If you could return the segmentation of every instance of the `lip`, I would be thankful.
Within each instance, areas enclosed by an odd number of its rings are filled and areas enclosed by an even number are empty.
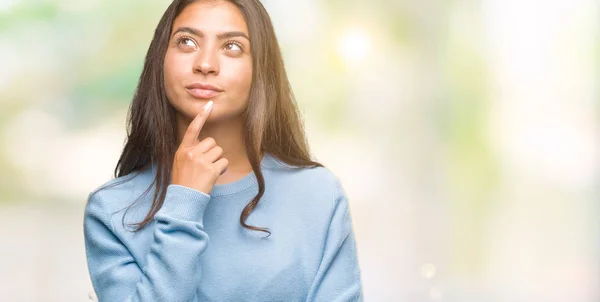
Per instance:
[[[216,86],[208,84],[199,83],[196,83],[186,86],[186,89],[193,97],[203,99],[207,99],[212,98],[219,94],[219,93],[223,92],[223,90]]]

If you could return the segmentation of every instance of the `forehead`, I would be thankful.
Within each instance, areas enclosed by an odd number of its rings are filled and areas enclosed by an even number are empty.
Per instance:
[[[233,31],[239,31],[248,34],[247,24],[240,10],[233,4],[227,1],[197,1],[185,7],[173,22],[172,31],[174,31],[179,27],[190,27],[198,29],[206,34]]]

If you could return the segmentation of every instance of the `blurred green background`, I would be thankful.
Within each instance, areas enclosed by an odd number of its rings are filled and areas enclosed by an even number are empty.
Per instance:
[[[598,204],[599,104],[599,2],[591,0],[481,0],[426,1],[408,0],[301,1],[271,0],[262,2],[271,14],[282,48],[289,77],[305,119],[308,137],[316,158],[340,177],[350,199],[366,301],[598,301],[600,297],[600,208]],[[0,0],[0,291],[3,301],[87,301],[92,288],[87,272],[83,242],[83,209],[88,193],[110,179],[124,140],[126,114],[154,28],[170,1],[146,0]]]

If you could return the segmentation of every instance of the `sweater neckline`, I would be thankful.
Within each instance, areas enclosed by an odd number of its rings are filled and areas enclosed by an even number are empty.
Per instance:
[[[252,171],[240,179],[232,182],[223,184],[215,185],[212,190],[210,195],[214,197],[219,196],[229,195],[241,192],[251,188],[257,187],[258,183],[256,175],[254,171]],[[264,169],[273,168],[277,167],[277,160],[273,156],[268,153],[265,153],[261,161],[261,168],[264,174]]]
[[[246,190],[250,188],[257,187],[258,183],[255,172],[252,171],[240,179],[232,182],[223,184],[215,185],[212,190],[210,194],[212,197],[228,195],[239,193]],[[279,161],[270,154],[265,152],[261,161],[261,166],[264,174],[264,169],[271,169],[279,167]],[[152,174],[155,175],[156,171],[156,167],[154,164],[152,167]]]
[[[253,171],[243,177],[242,178],[232,182],[223,184],[218,184],[214,185],[210,194],[212,197],[228,195],[238,193],[246,190],[252,187],[257,187],[258,183],[255,173]]]

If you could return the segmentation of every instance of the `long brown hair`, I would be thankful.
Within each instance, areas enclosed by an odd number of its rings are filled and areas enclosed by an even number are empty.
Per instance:
[[[305,136],[302,121],[286,74],[282,57],[276,36],[269,15],[259,0],[225,0],[234,4],[242,13],[247,24],[252,43],[251,51],[253,71],[248,106],[244,113],[246,125],[243,137],[247,155],[258,182],[258,193],[244,208],[240,216],[240,224],[246,229],[271,233],[268,229],[249,225],[245,221],[257,205],[265,190],[265,182],[260,166],[260,156],[268,153],[287,164],[297,168],[323,166],[312,160]],[[136,232],[140,230],[153,220],[155,214],[162,206],[169,183],[174,154],[177,149],[175,115],[175,110],[167,99],[164,86],[163,67],[167,47],[174,20],[188,5],[198,0],[174,0],[164,13],[156,29],[145,59],[144,66],[131,104],[129,108],[127,122],[127,138],[114,172],[116,178],[155,166],[156,174],[145,194],[156,184],[152,205],[148,213],[142,221],[134,224]]]

